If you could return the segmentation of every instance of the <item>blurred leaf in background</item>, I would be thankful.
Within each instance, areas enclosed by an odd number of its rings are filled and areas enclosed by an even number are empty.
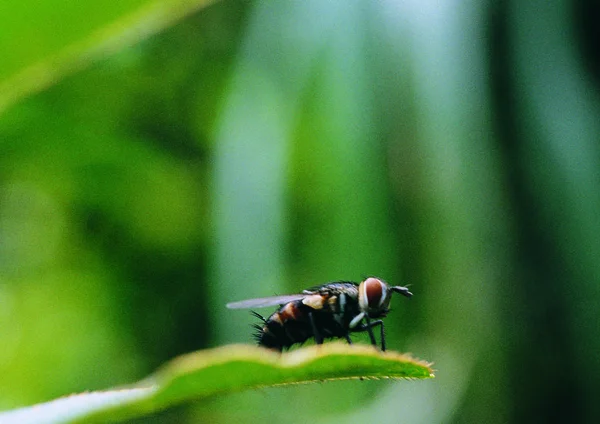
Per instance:
[[[415,298],[394,303],[386,325],[390,347],[436,361],[437,380],[410,385],[381,382],[346,382],[232,395],[159,416],[159,422],[211,421],[362,422],[376,418],[381,423],[410,422],[596,422],[600,417],[597,401],[598,351],[599,252],[599,39],[595,24],[599,11],[595,2],[421,2],[413,1],[353,2],[257,2],[223,1],[191,14],[200,4],[127,2],[95,14],[106,5],[90,3],[80,10],[48,1],[0,16],[23,16],[0,29],[0,51],[6,59],[0,71],[0,207],[0,344],[0,407],[7,408],[42,401],[62,394],[112,386],[141,378],[173,355],[209,346],[250,340],[250,314],[223,308],[228,301],[293,292],[327,281],[377,275],[395,284],[410,284]],[[37,69],[41,59],[45,77],[41,83],[24,70]],[[157,28],[167,28],[147,40],[141,40]]]
[[[206,42],[212,35],[201,36],[195,17],[163,35],[164,39],[145,42],[70,78],[6,111],[0,119],[1,161],[0,252],[2,323],[7,348],[2,353],[1,405],[5,408],[34,402],[79,390],[97,389],[134,380],[176,354],[202,347],[206,324],[200,302],[203,297],[202,277],[205,267],[208,209],[205,155],[210,114],[189,124],[185,112],[195,115],[197,97],[181,87],[182,80],[192,78],[197,90],[210,93],[201,100],[213,99],[208,111],[217,109],[219,87],[235,44]],[[225,16],[232,21],[228,31],[236,32],[244,9],[224,6],[215,12],[214,26]],[[168,53],[172,42],[200,52],[176,58]],[[206,90],[197,74],[215,75]]]

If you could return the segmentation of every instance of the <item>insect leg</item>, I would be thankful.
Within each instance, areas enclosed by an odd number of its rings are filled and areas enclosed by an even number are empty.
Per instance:
[[[323,337],[320,332],[319,332],[315,323],[314,316],[312,312],[309,312],[308,317],[309,315],[309,320],[311,324],[312,329],[316,344],[323,344]]]
[[[377,344],[373,332],[373,327],[380,326],[381,342],[381,350],[384,351],[386,350],[385,338],[384,329],[384,325],[382,320],[370,321],[366,316],[366,323],[361,325],[352,330],[358,332],[367,331],[371,340],[372,345],[377,346]]]
[[[365,317],[366,324],[365,324],[371,341],[372,345],[377,346],[377,345],[373,332],[372,328],[375,324],[374,323],[372,324],[367,314]]]
[[[381,347],[383,352],[385,352],[386,348],[385,337],[384,326],[383,321],[379,320],[380,324],[380,329]]]
[[[348,332],[347,334],[346,332],[345,336],[344,336],[349,345],[353,344],[353,343]]]

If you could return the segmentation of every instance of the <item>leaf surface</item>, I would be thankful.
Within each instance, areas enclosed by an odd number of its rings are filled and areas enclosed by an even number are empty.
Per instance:
[[[174,359],[149,377],[134,385],[111,390],[78,394],[48,402],[0,414],[0,424],[39,423],[115,422],[122,419],[142,416],[188,401],[255,388],[343,379],[426,379],[434,376],[429,363],[415,359],[408,355],[391,352],[382,353],[368,346],[347,345],[338,343],[330,343],[320,346],[312,346],[281,354],[257,347],[245,345],[230,345],[209,350],[195,352]]]

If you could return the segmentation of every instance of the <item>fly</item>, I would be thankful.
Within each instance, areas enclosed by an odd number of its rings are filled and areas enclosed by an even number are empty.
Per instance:
[[[254,315],[261,320],[262,324],[253,326],[258,330],[255,335],[258,345],[281,351],[297,343],[302,343],[312,337],[317,344],[322,344],[325,338],[343,338],[351,345],[350,332],[368,332],[372,346],[378,346],[372,329],[379,326],[382,352],[386,350],[384,325],[381,319],[387,315],[392,293],[396,292],[408,297],[413,296],[407,287],[389,285],[380,278],[370,277],[359,283],[344,281],[327,283],[296,294],[261,298],[229,303],[225,306],[231,309],[256,308],[280,306],[273,314],[266,318],[253,311]]]

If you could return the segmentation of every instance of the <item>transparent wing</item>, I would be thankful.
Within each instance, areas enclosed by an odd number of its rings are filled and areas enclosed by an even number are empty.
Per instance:
[[[308,294],[299,294],[276,296],[261,298],[251,299],[228,303],[226,307],[230,309],[260,308],[265,307],[282,305],[287,303],[305,298]]]

